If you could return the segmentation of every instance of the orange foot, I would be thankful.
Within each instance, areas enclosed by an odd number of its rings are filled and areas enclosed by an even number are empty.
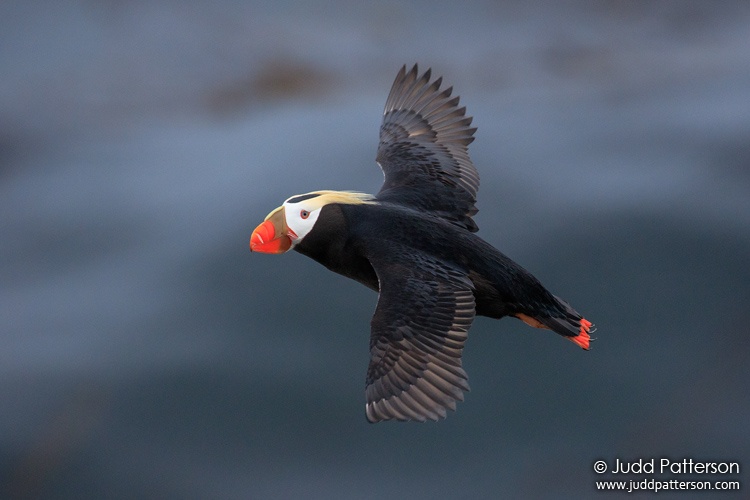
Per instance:
[[[574,337],[566,337],[571,341],[575,343],[585,350],[589,350],[590,341],[591,339],[589,333],[592,323],[587,320],[583,318],[580,321],[580,330],[578,335]]]

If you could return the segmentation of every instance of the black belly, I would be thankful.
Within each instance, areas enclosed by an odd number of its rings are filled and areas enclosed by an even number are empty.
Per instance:
[[[534,303],[557,302],[534,276],[475,234],[442,220],[407,209],[368,205],[346,206],[325,206],[315,227],[295,249],[322,264],[332,271],[358,281],[374,291],[379,291],[378,277],[366,256],[373,246],[385,252],[391,242],[394,247],[407,248],[430,255],[454,266],[465,273],[473,281],[477,314],[494,318],[515,314],[521,308]]]

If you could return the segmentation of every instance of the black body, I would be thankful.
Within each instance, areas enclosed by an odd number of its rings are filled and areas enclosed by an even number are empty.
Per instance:
[[[357,281],[377,292],[379,288],[377,275],[368,257],[375,252],[385,252],[396,264],[400,253],[428,255],[467,276],[472,283],[477,315],[498,319],[510,315],[523,314],[540,319],[554,317],[565,318],[570,314],[573,324],[558,333],[569,336],[578,334],[580,315],[570,313],[570,306],[553,295],[529,272],[474,233],[431,214],[389,203],[356,205],[338,204],[326,205],[314,230],[294,249],[315,260],[332,271]]]

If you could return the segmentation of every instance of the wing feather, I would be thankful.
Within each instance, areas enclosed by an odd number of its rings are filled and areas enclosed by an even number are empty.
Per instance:
[[[381,129],[377,160],[385,175],[385,181],[377,197],[380,201],[400,204],[432,212],[470,231],[476,231],[477,227],[471,217],[477,212],[475,205],[479,182],[479,175],[469,156],[467,147],[473,140],[473,135],[476,129],[471,127],[472,118],[466,116],[465,107],[458,107],[459,97],[451,97],[452,86],[441,91],[442,77],[431,82],[431,73],[429,69],[420,76],[416,64],[410,71],[406,72],[406,66],[402,67],[396,78],[386,101]]]
[[[448,409],[455,410],[456,402],[463,400],[463,392],[469,390],[467,376],[462,367],[461,354],[474,314],[475,305],[471,282],[465,274],[440,261],[426,255],[392,251],[391,255],[370,259],[380,281],[380,295],[377,308],[372,320],[371,343],[371,359],[367,375],[366,398],[366,414],[369,421],[374,422],[391,419],[424,421],[444,418]]]

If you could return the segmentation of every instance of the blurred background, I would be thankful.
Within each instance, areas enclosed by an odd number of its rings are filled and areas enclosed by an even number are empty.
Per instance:
[[[378,3],[271,1],[5,2],[0,9],[0,498],[486,498],[490,497],[599,498],[595,483],[593,462],[661,458],[750,462],[750,346],[750,3],[741,1],[385,2]],[[249,253],[249,234],[268,212],[292,195],[318,189],[378,190],[383,176],[374,161],[383,104],[399,67],[417,62],[454,85],[479,131],[470,151],[480,173],[478,234],[516,260],[599,327],[590,353],[553,334],[510,320],[475,319],[463,359],[473,389],[448,419],[437,423],[367,423],[364,414],[364,380],[368,359],[369,323],[378,296],[298,254],[272,256]]]

